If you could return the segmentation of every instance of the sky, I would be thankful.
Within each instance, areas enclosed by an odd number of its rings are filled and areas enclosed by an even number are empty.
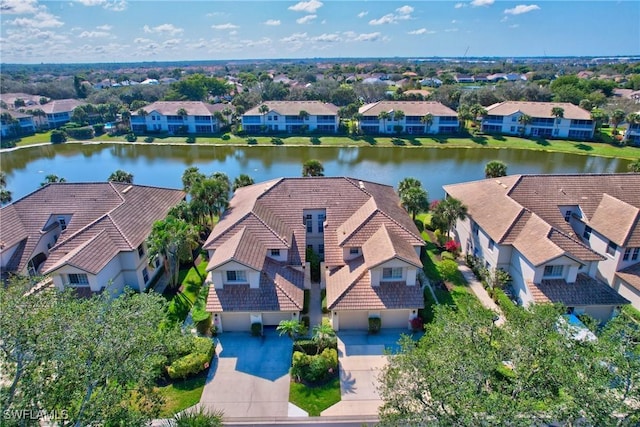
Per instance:
[[[192,1],[88,0],[47,1],[39,0],[0,0],[0,63],[74,63],[298,58],[402,57],[417,58],[426,57],[619,56],[640,55],[640,0],[563,0],[539,0],[513,1],[487,0],[356,1],[330,0],[287,1],[273,0],[196,0]]]

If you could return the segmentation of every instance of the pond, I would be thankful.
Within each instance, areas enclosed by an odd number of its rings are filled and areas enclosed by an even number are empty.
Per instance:
[[[349,176],[396,186],[401,179],[411,176],[420,179],[428,192],[431,201],[444,196],[442,185],[484,178],[484,167],[490,160],[500,160],[508,164],[508,174],[593,173],[627,172],[628,160],[539,151],[471,148],[443,148],[376,147],[260,146],[234,147],[230,146],[138,144],[85,144],[67,144],[30,147],[0,154],[0,169],[6,172],[8,187],[15,200],[37,189],[47,174],[56,174],[70,182],[91,181],[105,181],[114,170],[121,169],[134,174],[134,183],[181,188],[181,176],[186,167],[196,166],[206,174],[221,170],[232,179],[242,173],[250,175],[256,182],[284,176],[293,177],[300,176],[302,163],[309,159],[318,159],[323,163],[326,176]]]

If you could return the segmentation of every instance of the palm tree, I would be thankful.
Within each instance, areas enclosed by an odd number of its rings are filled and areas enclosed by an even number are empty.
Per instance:
[[[379,113],[377,117],[378,119],[383,121],[383,133],[386,132],[386,121],[391,117],[390,113],[386,111],[383,111]]]
[[[317,353],[321,353],[325,348],[329,346],[331,341],[336,335],[336,333],[327,319],[323,319],[321,323],[315,326],[312,331],[313,335],[313,341],[315,341],[317,346]]]
[[[237,177],[234,180],[232,188],[234,192],[235,191],[239,188],[246,186],[252,185],[254,184],[254,180],[249,175],[245,174],[242,174]]]
[[[360,122],[362,120],[363,116],[363,114],[357,112],[353,114],[352,119],[352,120],[356,122],[356,126],[355,129],[358,129],[356,130],[361,131]]]
[[[123,170],[118,169],[109,176],[108,181],[112,182],[116,182],[132,184],[134,176],[130,173]]]
[[[144,108],[140,108],[142,109],[139,109],[137,113],[139,113],[137,114],[143,117],[145,117],[149,114]]]
[[[614,110],[612,114],[611,113],[610,121],[613,125],[613,130],[616,131],[619,124],[623,122],[625,118],[625,113],[624,111],[620,109],[615,109],[617,110]]]
[[[301,336],[305,335],[307,331],[305,325],[301,321],[290,319],[292,320],[282,320],[279,324],[276,329],[279,333],[280,336],[287,335],[292,341],[295,346],[296,344],[296,340]]]
[[[206,179],[206,176],[200,172],[199,168],[194,166],[190,166],[184,171],[182,175],[183,190],[188,193],[191,193],[196,184]]]
[[[231,119],[232,119],[233,112],[230,108],[226,107],[220,112],[225,116],[228,125],[231,125],[232,123]]]
[[[0,205],[3,205],[11,202],[12,200],[12,192],[1,186],[0,190]]]
[[[188,115],[188,112],[183,108],[179,108],[176,113],[179,116],[184,120]]]
[[[416,217],[417,213],[422,212],[427,210],[429,205],[427,192],[424,188],[415,186],[417,187],[411,187],[404,192],[401,196],[401,202],[404,208],[409,212],[410,212],[414,221]]]
[[[259,108],[258,112],[259,111],[263,118],[262,120],[263,122],[263,127],[266,127],[266,113],[267,115],[270,110],[269,108],[266,104],[262,104]]]
[[[602,110],[598,109],[593,109],[591,112],[591,118],[595,123],[595,131],[599,131],[603,123],[608,121],[608,117],[606,113]]]
[[[213,114],[219,125],[220,124],[219,129],[222,129],[226,123],[226,119],[222,112],[220,111],[215,111],[214,114]]]
[[[324,176],[324,168],[321,162],[315,159],[310,159],[303,163],[302,174],[303,177],[319,177]]]
[[[406,193],[410,188],[415,187],[422,187],[421,181],[416,178],[411,177],[407,177],[400,181],[398,185],[398,193],[399,197],[403,197],[401,196]]]
[[[425,133],[429,133],[430,128],[433,123],[434,119],[433,115],[431,113],[427,113],[427,114],[421,117],[420,121],[424,126],[425,124]]]
[[[452,197],[448,197],[442,201],[433,209],[432,224],[436,226],[442,232],[446,232],[449,237],[450,233],[454,227],[457,220],[464,220],[467,215],[467,207],[459,200]]]
[[[222,180],[214,178],[207,178],[196,184],[192,189],[192,202],[196,203],[200,203],[199,208],[203,210],[205,215],[208,215],[210,219],[210,227],[215,223],[215,217],[221,215],[228,205],[229,191],[229,185]]]
[[[564,109],[561,107],[553,107],[551,111],[551,115],[555,117],[555,125],[556,131],[561,119],[564,117]]]
[[[464,104],[463,104],[459,106],[458,111],[458,119],[460,126],[461,130],[462,130],[466,129],[466,125],[467,121],[473,119],[473,116],[468,105]]]
[[[301,109],[298,115],[303,121],[307,120],[310,116],[310,114],[306,111]]]
[[[124,125],[127,129],[130,129],[131,125],[131,113],[129,110],[125,109],[123,109],[120,114],[121,114],[121,118]]]
[[[487,163],[485,167],[485,178],[496,178],[508,175],[507,174],[507,165],[503,162],[498,160],[494,160]]]
[[[393,117],[396,122],[396,129],[398,132],[398,133],[402,132],[402,128],[400,124],[400,121],[405,118],[405,114],[402,110],[398,110],[394,112]]]
[[[51,183],[62,183],[66,182],[66,179],[62,177],[58,177],[58,176],[54,174],[50,174],[45,177],[45,181],[44,181],[39,185],[44,186]]]
[[[469,109],[470,114],[472,115],[472,119],[477,128],[478,128],[480,124],[480,120],[477,119],[479,118],[481,119],[487,115],[487,110],[481,105],[477,103],[472,105]]]
[[[532,123],[533,119],[532,117],[526,114],[522,114],[518,119],[518,122],[522,125],[521,130],[521,135],[524,136],[526,132],[526,126],[530,125]]]
[[[0,188],[6,187],[7,183],[7,179],[6,172],[2,171],[0,171]]]

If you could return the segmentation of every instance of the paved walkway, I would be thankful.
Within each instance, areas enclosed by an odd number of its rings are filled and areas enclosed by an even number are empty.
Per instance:
[[[495,322],[496,326],[500,326],[505,323],[505,319],[501,309],[496,304],[486,291],[481,282],[477,280],[474,274],[468,266],[463,262],[465,261],[457,260],[459,268],[471,290],[476,296],[482,305],[488,309],[496,313],[500,318]]]
[[[322,314],[321,286],[319,282],[311,282],[310,287],[309,315],[310,321],[310,329],[317,325],[321,324],[323,315]]]

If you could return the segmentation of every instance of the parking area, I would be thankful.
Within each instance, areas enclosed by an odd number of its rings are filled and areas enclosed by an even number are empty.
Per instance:
[[[277,419],[289,416],[289,372],[292,344],[288,338],[279,336],[275,331],[266,331],[264,338],[253,337],[248,333],[228,333],[221,334],[217,348],[218,357],[214,358],[201,399],[200,404],[208,408],[223,411],[225,419],[241,418],[266,419]]]

